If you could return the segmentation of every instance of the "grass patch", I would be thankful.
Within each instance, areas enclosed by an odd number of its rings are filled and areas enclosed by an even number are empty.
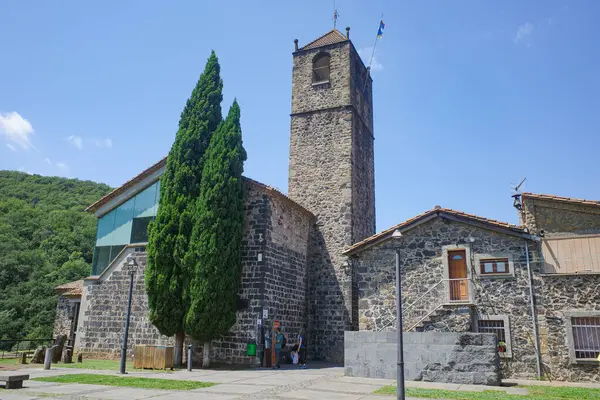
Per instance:
[[[73,374],[71,375],[62,375],[50,377],[46,377],[34,378],[33,380],[45,382],[70,383],[90,384],[127,387],[154,389],[179,390],[189,390],[208,387],[215,385],[215,383],[205,382],[147,378],[129,377],[106,375],[84,374]]]
[[[13,365],[17,364],[17,359],[13,358],[0,358],[0,365]]]
[[[591,389],[576,387],[525,386],[518,386],[528,389],[529,395],[525,396],[519,395],[513,395],[491,390],[483,392],[476,392],[441,390],[434,389],[406,388],[406,395],[419,398],[440,399],[471,400],[518,399],[553,400],[564,399],[595,400],[600,399],[600,389]],[[396,395],[396,385],[391,385],[380,388],[374,394],[391,395]]]

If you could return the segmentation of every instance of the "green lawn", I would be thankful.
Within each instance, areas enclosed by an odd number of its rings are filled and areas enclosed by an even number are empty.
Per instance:
[[[515,395],[510,395],[503,392],[492,391],[478,392],[455,391],[430,389],[406,388],[406,396],[434,399],[478,400],[512,399],[531,400],[531,399],[540,400],[574,399],[581,400],[595,400],[600,399],[600,389],[588,389],[576,387],[560,387],[538,386],[521,386],[529,390],[529,396]],[[375,394],[396,395],[396,386],[390,385],[382,388],[374,392]]]
[[[70,375],[63,375],[48,377],[34,378],[33,380],[45,382],[70,383],[91,384],[126,387],[131,387],[153,389],[182,390],[189,390],[208,387],[215,385],[214,383],[207,382],[174,380],[147,378],[127,377],[108,375],[82,374],[74,374]]]

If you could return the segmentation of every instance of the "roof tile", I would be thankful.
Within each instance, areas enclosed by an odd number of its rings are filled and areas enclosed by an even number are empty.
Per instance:
[[[299,50],[308,50],[317,48],[337,43],[340,43],[348,40],[339,30],[334,29],[329,32],[309,43]]]
[[[443,213],[474,220],[497,227],[516,231],[520,233],[524,233],[524,227],[508,223],[490,219],[467,213],[437,206],[433,209],[429,210],[381,232],[365,239],[351,246],[344,251],[344,254],[351,254],[364,247],[392,233],[397,229],[401,229],[414,223],[435,213]]]

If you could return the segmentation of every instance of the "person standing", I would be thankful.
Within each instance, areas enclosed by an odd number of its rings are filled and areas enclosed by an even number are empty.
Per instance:
[[[282,333],[281,332],[281,328],[277,326],[276,330],[275,345],[275,350],[276,362],[275,366],[272,367],[275,368],[281,368],[280,363],[280,356],[281,350],[284,344],[284,337]]]
[[[306,339],[304,334],[304,330],[300,330],[300,332],[298,336],[298,353],[299,357],[298,366],[300,368],[306,368],[307,346]]]

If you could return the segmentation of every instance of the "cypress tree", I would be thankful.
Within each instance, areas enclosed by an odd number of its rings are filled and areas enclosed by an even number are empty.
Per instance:
[[[190,307],[186,317],[186,331],[195,339],[204,343],[204,355],[203,366],[208,368],[210,361],[210,342],[229,331],[236,321],[236,296],[240,285],[242,268],[241,247],[244,232],[245,210],[245,192],[242,178],[243,164],[247,156],[242,144],[242,138],[240,122],[240,108],[235,100],[225,120],[218,128],[212,138],[206,156],[200,193],[196,207],[197,223],[193,231],[190,255],[186,262],[194,272],[190,290]]]
[[[165,172],[161,178],[159,207],[155,221],[150,224],[147,251],[147,266],[145,274],[150,316],[150,320],[163,335],[176,336],[175,355],[175,364],[181,365],[183,341],[185,336],[185,315],[189,305],[189,286],[193,272],[186,270],[184,260],[189,249],[189,245],[195,223],[194,207],[200,190],[206,150],[209,146],[212,135],[222,120],[221,107],[223,82],[220,77],[220,67],[215,52],[213,51],[181,115],[175,140],[169,153]]]

